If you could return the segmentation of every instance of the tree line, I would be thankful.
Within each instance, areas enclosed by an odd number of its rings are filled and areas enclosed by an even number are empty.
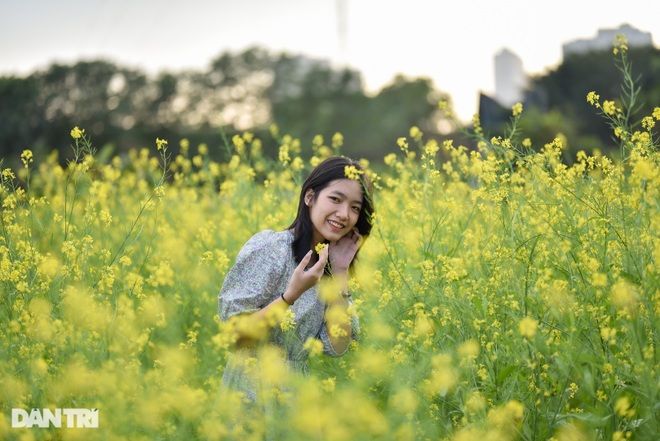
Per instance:
[[[280,133],[288,133],[308,144],[319,133],[329,140],[337,132],[342,132],[346,141],[343,153],[370,158],[381,157],[383,151],[396,147],[396,138],[406,134],[413,124],[432,133],[441,114],[437,108],[438,100],[448,98],[436,90],[430,79],[397,77],[373,97],[366,93],[360,72],[354,70],[333,68],[328,62],[282,53],[276,55],[256,46],[237,54],[225,53],[212,61],[207,69],[200,71],[162,72],[153,78],[138,70],[125,68],[104,60],[81,61],[71,65],[53,64],[44,71],[35,72],[26,77],[0,77],[0,147],[0,157],[16,157],[26,148],[41,151],[60,150],[65,158],[70,144],[69,132],[73,126],[84,127],[98,146],[110,146],[117,154],[138,147],[151,146],[157,137],[175,141],[186,137],[192,143],[206,143],[217,156],[224,152],[223,137],[249,129],[268,141],[269,125],[277,123]],[[270,147],[277,148],[273,139]]]
[[[104,60],[82,61],[69,65],[55,64],[24,77],[0,76],[0,157],[14,162],[27,147],[38,153],[59,150],[63,162],[70,153],[69,131],[75,126],[84,127],[96,144],[119,154],[133,148],[152,146],[156,138],[170,139],[175,149],[177,140],[187,138],[192,143],[207,143],[213,156],[225,155],[224,138],[248,129],[263,139],[266,154],[276,155],[278,143],[267,134],[271,123],[277,123],[281,133],[288,133],[308,144],[317,133],[329,140],[335,132],[341,132],[345,138],[344,154],[378,160],[389,152],[397,150],[396,139],[407,134],[410,126],[418,126],[427,136],[442,138],[439,127],[444,115],[438,108],[437,101],[452,99],[428,78],[396,77],[375,95],[366,93],[360,72],[352,69],[337,69],[325,61],[284,53],[273,53],[257,46],[238,53],[223,52],[204,69],[160,73],[154,76]],[[584,98],[593,89],[609,100],[620,96],[621,79],[610,50],[569,57],[555,68],[533,78],[529,86],[522,123],[525,133],[538,145],[549,142],[561,131],[568,139],[573,150],[607,150],[612,144],[611,131]],[[639,78],[641,104],[635,113],[647,116],[660,102],[660,57],[658,48],[630,49],[629,57]],[[485,131],[499,134],[505,131],[510,109],[496,108],[494,117],[486,118]],[[459,133],[447,135],[456,139]]]

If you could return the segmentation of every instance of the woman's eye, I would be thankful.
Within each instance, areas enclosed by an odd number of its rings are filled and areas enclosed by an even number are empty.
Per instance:
[[[328,197],[334,202],[339,202],[339,199],[336,197],[330,196],[332,197]]]
[[[352,208],[354,212],[355,212],[359,213],[360,211],[360,207],[356,206],[353,206]]]

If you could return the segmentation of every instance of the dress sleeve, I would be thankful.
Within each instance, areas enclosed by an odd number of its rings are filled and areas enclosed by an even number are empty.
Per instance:
[[[218,307],[220,319],[225,322],[234,315],[253,312],[263,308],[273,300],[279,293],[276,291],[284,274],[285,267],[290,247],[286,241],[279,240],[275,232],[268,230],[256,234],[245,244],[238,254],[234,265],[227,273],[218,297]]]
[[[317,338],[321,340],[323,344],[323,350],[324,354],[333,357],[339,357],[343,355],[349,350],[350,343],[345,350],[340,353],[336,352],[333,345],[332,345],[326,323],[324,320],[322,325]],[[355,341],[359,341],[359,334],[360,330],[359,325],[359,321],[357,315],[353,315],[351,318],[351,323],[352,331],[351,340]],[[352,299],[349,299],[349,308],[353,306],[353,302]]]

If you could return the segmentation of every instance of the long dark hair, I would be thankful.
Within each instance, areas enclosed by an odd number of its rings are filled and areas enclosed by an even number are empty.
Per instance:
[[[297,214],[295,219],[289,228],[293,231],[294,239],[292,245],[292,249],[296,263],[299,263],[310,249],[310,245],[313,239],[313,226],[310,215],[309,208],[305,202],[305,195],[311,188],[314,200],[318,197],[319,193],[333,181],[347,178],[346,167],[352,166],[359,171],[364,172],[358,176],[363,192],[363,200],[356,226],[360,234],[366,239],[371,232],[372,224],[372,218],[374,211],[372,193],[372,185],[367,175],[359,162],[343,156],[339,156],[326,159],[315,167],[303,183],[300,194]]]

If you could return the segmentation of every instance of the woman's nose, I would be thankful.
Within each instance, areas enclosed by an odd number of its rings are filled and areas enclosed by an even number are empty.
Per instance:
[[[342,219],[344,219],[347,217],[348,213],[348,209],[346,206],[342,205],[337,209],[337,216]]]

